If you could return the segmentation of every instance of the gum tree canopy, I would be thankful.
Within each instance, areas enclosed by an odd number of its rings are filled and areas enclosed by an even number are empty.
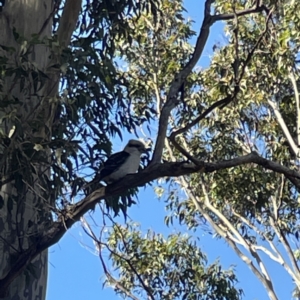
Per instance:
[[[99,203],[105,203],[108,210],[102,214],[113,223],[111,212],[126,214],[126,208],[134,203],[131,196],[139,187],[163,177],[165,184],[156,187],[157,195],[166,197],[168,213],[166,224],[172,223],[175,218],[194,230],[206,221],[216,235],[225,239],[263,284],[270,299],[278,299],[272,279],[260,253],[266,254],[283,268],[294,282],[296,296],[300,287],[299,250],[292,248],[298,243],[300,174],[299,169],[300,122],[298,53],[300,32],[299,1],[276,0],[252,1],[206,0],[197,5],[203,10],[203,19],[198,34],[191,29],[192,23],[183,17],[184,9],[181,0],[17,0],[0,0],[0,177],[0,299],[45,299],[47,274],[47,249],[59,241],[68,229]],[[111,275],[99,251],[99,255],[107,280],[119,294],[134,299],[240,299],[242,293],[235,288],[236,277],[231,270],[223,272],[217,263],[207,267],[205,257],[189,236],[173,235],[166,239],[150,232],[143,238],[133,225],[123,227],[115,223],[105,241],[98,238],[87,223],[83,221],[98,249],[106,247],[118,272]],[[106,187],[96,183],[85,188],[90,178],[83,175],[88,170],[93,175],[112,150],[112,137],[121,137],[126,131],[136,133],[138,128],[146,129],[155,124],[157,132],[148,132],[149,137],[154,140],[151,157],[145,161],[143,170]],[[203,70],[197,67],[213,24],[224,21],[226,39],[213,47],[210,66]],[[196,34],[196,42],[193,47],[188,41]]]

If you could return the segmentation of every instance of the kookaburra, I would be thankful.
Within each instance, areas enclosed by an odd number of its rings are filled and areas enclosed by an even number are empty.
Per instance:
[[[141,155],[146,152],[146,147],[141,141],[132,139],[128,142],[123,151],[115,153],[108,158],[104,163],[100,171],[97,175],[97,180],[102,181],[108,184],[112,183],[119,180],[129,174],[137,173],[140,165]]]

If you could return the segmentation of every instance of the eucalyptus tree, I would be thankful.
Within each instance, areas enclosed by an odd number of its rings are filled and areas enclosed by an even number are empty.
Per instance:
[[[253,1],[250,6],[249,1],[205,1],[203,21],[194,48],[186,43],[193,33],[189,23],[184,22],[181,1],[99,1],[1,0],[0,23],[0,67],[1,126],[0,137],[1,152],[0,243],[0,297],[4,299],[45,299],[47,272],[47,249],[58,241],[70,227],[103,200],[116,214],[134,203],[128,191],[157,179],[174,177],[175,190],[169,194],[170,221],[175,216],[192,228],[197,227],[201,219],[207,220],[220,237],[225,238],[232,247],[249,265],[265,286],[271,299],[276,299],[276,293],[259,253],[263,251],[283,265],[298,286],[298,272],[297,257],[289,242],[289,235],[297,236],[298,189],[300,185],[298,171],[299,109],[297,61],[299,19],[295,13],[299,7],[296,1]],[[120,271],[121,280],[115,280],[109,272],[105,272],[116,291],[132,298],[142,297],[170,299],[176,297],[191,299],[236,299],[241,296],[234,286],[236,278],[230,271],[220,271],[217,263],[206,269],[204,256],[186,237],[172,236],[167,240],[149,235],[145,240],[138,234],[116,225],[105,243],[96,239],[91,230],[87,230],[99,248],[106,246]],[[111,137],[157,121],[158,129],[152,156],[143,170],[106,187],[97,185],[86,191],[82,170],[91,170],[96,173],[100,163],[111,151]],[[200,71],[195,68],[202,54],[213,24],[220,21],[227,21],[228,46],[216,46],[210,69]],[[152,245],[160,245],[156,268],[148,264],[150,256],[140,250],[152,239]],[[285,262],[275,243],[276,237],[281,241],[292,263]],[[188,195],[185,199],[175,193],[180,185]],[[270,249],[258,244],[258,236],[270,243]],[[241,255],[240,245],[250,252],[248,259]],[[135,252],[141,254],[141,261],[131,255]],[[260,270],[252,263],[252,258],[259,262]],[[192,250],[196,256],[182,255]],[[118,65],[126,61],[125,70]]]
[[[155,1],[112,1],[52,0],[2,0],[0,8],[0,60],[1,76],[0,83],[1,123],[0,134],[1,154],[0,241],[0,298],[5,299],[45,299],[47,272],[47,248],[64,234],[54,234],[56,224],[65,224],[67,210],[63,214],[61,209],[65,206],[64,192],[77,177],[75,167],[80,162],[80,168],[92,165],[94,160],[100,161],[104,154],[110,153],[110,138],[124,129],[129,130],[144,121],[137,115],[128,115],[129,104],[124,94],[126,83],[117,72],[113,61],[116,51],[114,42],[123,39],[128,40],[134,28],[128,26],[128,18],[137,17],[144,9],[156,15],[157,9]],[[86,153],[79,141],[91,146]],[[113,107],[118,109],[118,113],[111,119]]]
[[[155,26],[151,17],[146,16],[141,20],[140,27],[143,33],[137,31],[134,39],[143,43],[136,42],[134,47],[125,46],[129,68],[125,74],[129,79],[137,99],[134,106],[137,111],[151,105],[154,97],[158,120],[158,137],[156,142],[154,156],[149,169],[161,154],[165,162],[189,162],[189,166],[200,171],[166,180],[172,186],[171,190],[164,185],[156,187],[157,194],[167,197],[169,213],[165,223],[170,224],[175,218],[195,231],[202,223],[210,224],[211,232],[227,241],[236,254],[246,263],[264,286],[270,299],[279,299],[273,281],[275,274],[271,274],[265,263],[264,254],[280,265],[295,285],[294,298],[299,294],[299,221],[299,147],[300,143],[299,94],[299,19],[297,13],[300,4],[296,1],[255,1],[251,3],[243,1],[214,1],[214,16],[210,15],[210,1],[205,1],[204,18],[195,47],[187,43],[193,34],[190,23],[185,21],[179,13],[172,13],[176,17],[163,19]],[[225,32],[226,42],[215,44],[210,65],[206,70],[196,66],[208,36],[210,25],[217,20],[226,20]],[[182,9],[181,2],[164,1],[164,11]],[[174,167],[173,176],[177,173]],[[143,98],[140,89],[144,91]]]

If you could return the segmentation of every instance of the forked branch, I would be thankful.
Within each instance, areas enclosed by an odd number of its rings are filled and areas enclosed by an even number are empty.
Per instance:
[[[176,136],[185,132],[186,132],[196,125],[202,120],[210,113],[216,108],[219,107],[223,108],[236,99],[240,90],[239,86],[244,76],[247,65],[248,66],[254,55],[256,50],[260,44],[263,38],[268,31],[268,24],[270,20],[272,11],[267,10],[268,14],[266,20],[264,29],[260,36],[251,50],[248,54],[242,65],[239,76],[235,79],[235,85],[236,85],[232,94],[228,95],[224,98],[215,102],[196,118],[191,122],[185,126],[177,130],[172,132],[170,136],[170,140],[174,143]],[[234,72],[237,76],[240,62],[238,55],[238,51],[236,48],[236,61],[238,64],[237,66],[234,62],[234,68],[235,68]],[[235,43],[238,44],[237,37]],[[238,16],[238,11],[235,15]],[[233,18],[234,14],[233,13],[231,18]],[[254,10],[250,10],[251,12]]]
[[[265,6],[261,4],[261,1],[257,1],[253,8],[241,11],[235,12],[235,14],[231,14],[211,15],[211,7],[214,0],[206,0],[205,4],[204,17],[201,27],[199,36],[198,36],[194,51],[191,58],[179,73],[175,75],[168,94],[167,99],[162,109],[160,118],[159,120],[158,133],[154,151],[152,160],[150,164],[155,164],[161,161],[162,154],[168,127],[168,123],[171,111],[179,104],[178,94],[186,79],[196,65],[200,58],[207,41],[210,31],[211,26],[216,22],[222,20],[227,20],[232,19],[236,17],[253,13],[258,13],[264,11],[269,15],[269,10]],[[226,103],[228,100],[219,100]],[[217,106],[223,104],[219,102]]]
[[[33,259],[43,251],[58,242],[68,229],[82,217],[87,212],[95,207],[101,200],[110,196],[120,195],[130,188],[142,186],[152,181],[162,177],[175,177],[200,172],[206,172],[208,173],[220,170],[250,163],[254,163],[272,171],[283,174],[287,178],[294,182],[297,189],[300,190],[300,173],[290,169],[278,163],[262,158],[257,153],[253,152],[247,155],[214,163],[200,162],[197,164],[186,162],[171,162],[152,165],[137,174],[128,175],[117,183],[112,184],[107,187],[103,187],[95,191],[74,205],[71,205],[61,212],[57,221],[52,224],[51,228],[47,231],[42,233],[36,238],[38,242],[24,252],[20,254],[18,259],[4,278],[0,279],[0,291],[5,291],[9,285],[28,264]]]

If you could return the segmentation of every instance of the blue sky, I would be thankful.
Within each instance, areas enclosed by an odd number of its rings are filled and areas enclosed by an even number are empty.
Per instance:
[[[120,299],[120,297],[115,295],[112,289],[107,288],[103,288],[103,282],[104,274],[99,259],[93,250],[91,240],[84,234],[80,224],[76,223],[65,235],[58,244],[50,248],[49,253],[49,276],[47,296],[47,300],[53,300],[68,299],[77,300]],[[210,263],[217,259],[219,259],[223,267],[227,268],[232,265],[236,265],[236,273],[240,282],[238,286],[243,289],[245,294],[243,299],[248,300],[264,300],[269,299],[262,285],[245,264],[240,260],[223,240],[217,240],[212,238],[212,236],[198,229],[197,235],[200,239],[199,245],[208,258]],[[178,231],[185,232],[185,227],[177,225],[168,228],[164,225],[165,209],[163,200],[158,200],[151,187],[145,190],[141,189],[139,195],[139,203],[135,206],[129,209],[129,215],[133,221],[140,223],[144,232],[148,229],[167,235]],[[267,265],[274,282],[279,299],[291,299],[291,293],[293,286],[290,279],[282,268],[266,258]],[[216,43],[223,43],[225,40],[222,30],[222,24],[218,23],[213,28],[199,65],[203,67],[207,66],[209,62],[209,56],[212,52],[212,46]],[[188,11],[186,15],[195,21],[194,29],[198,32],[202,19],[202,14],[204,1],[185,0],[185,6]],[[116,141],[114,148],[115,152],[121,150],[126,142]]]

